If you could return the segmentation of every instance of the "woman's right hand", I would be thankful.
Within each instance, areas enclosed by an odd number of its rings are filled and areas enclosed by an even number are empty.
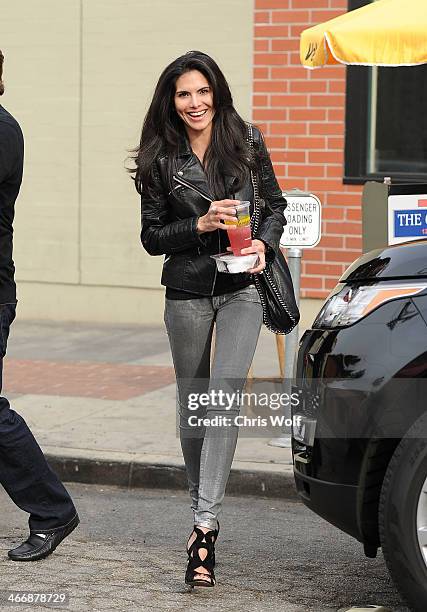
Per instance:
[[[210,232],[219,229],[228,230],[235,229],[236,225],[226,225],[220,221],[231,221],[236,223],[236,211],[235,206],[240,202],[236,200],[225,199],[218,201],[213,201],[207,213],[199,218],[197,224],[197,229],[199,233]]]

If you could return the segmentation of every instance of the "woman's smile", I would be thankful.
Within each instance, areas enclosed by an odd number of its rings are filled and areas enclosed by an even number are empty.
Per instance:
[[[189,115],[191,119],[196,120],[196,121],[199,120],[204,117],[205,114],[207,113],[208,109],[205,109],[205,110],[194,112],[188,112],[187,115]]]

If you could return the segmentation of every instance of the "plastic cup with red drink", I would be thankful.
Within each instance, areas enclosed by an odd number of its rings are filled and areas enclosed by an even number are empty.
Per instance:
[[[251,246],[250,208],[250,201],[239,201],[241,202],[234,207],[236,211],[236,221],[225,221],[226,225],[234,225],[236,228],[227,232],[231,247],[234,256],[242,256],[241,250]]]

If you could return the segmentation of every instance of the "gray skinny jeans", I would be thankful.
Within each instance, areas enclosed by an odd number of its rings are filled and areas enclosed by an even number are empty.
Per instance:
[[[165,322],[169,338],[177,381],[180,440],[185,463],[194,516],[194,524],[211,529],[217,529],[217,520],[223,500],[237,441],[238,427],[234,425],[214,426],[195,425],[194,418],[226,417],[231,424],[240,411],[236,402],[227,410],[228,402],[215,401],[197,410],[190,410],[188,403],[189,394],[214,393],[217,399],[220,390],[231,395],[243,389],[256,347],[262,322],[262,308],[256,288],[252,286],[224,295],[186,300],[166,300],[165,313]],[[215,349],[211,368],[211,346],[215,323]]]

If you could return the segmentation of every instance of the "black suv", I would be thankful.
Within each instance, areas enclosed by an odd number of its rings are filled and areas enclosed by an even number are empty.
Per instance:
[[[351,265],[329,296],[311,328],[302,336],[296,366],[296,389],[300,395],[299,405],[294,408],[293,451],[295,480],[301,500],[316,513],[362,542],[367,556],[374,557],[381,546],[390,573],[401,593],[414,611],[425,612],[427,608],[427,239],[370,251]]]

